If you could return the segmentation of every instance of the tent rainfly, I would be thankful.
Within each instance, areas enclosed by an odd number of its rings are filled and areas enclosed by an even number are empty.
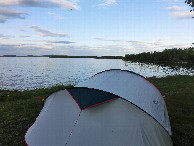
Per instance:
[[[117,70],[108,70],[97,74],[85,81],[72,88],[62,90],[52,94],[45,100],[44,107],[33,125],[28,130],[26,133],[25,138],[26,145],[33,146],[111,146],[118,146],[122,145],[135,146],[142,146],[146,145],[153,146],[171,146],[173,145],[171,137],[171,129],[167,110],[165,102],[161,93],[151,82],[142,76],[129,71]]]

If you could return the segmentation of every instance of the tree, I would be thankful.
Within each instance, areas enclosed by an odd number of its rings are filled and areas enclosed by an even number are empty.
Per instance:
[[[189,5],[191,8],[190,12],[191,11],[194,11],[194,0],[185,0],[185,3]]]

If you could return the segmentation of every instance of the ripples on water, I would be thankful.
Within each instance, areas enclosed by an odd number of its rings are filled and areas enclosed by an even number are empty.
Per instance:
[[[22,90],[28,90],[37,88],[41,88],[50,87],[59,84],[67,85],[71,84],[75,84],[82,81],[86,80],[93,75],[99,72],[110,69],[120,69],[132,71],[142,75],[146,77],[153,77],[151,76],[160,77],[164,77],[168,75],[194,75],[194,69],[192,68],[187,69],[179,67],[179,68],[164,67],[157,65],[153,65],[141,63],[135,63],[125,62],[121,60],[115,59],[103,59],[69,58],[57,58],[35,57],[15,57],[11,58],[5,57],[0,57],[0,89],[8,89],[15,90],[13,89]]]

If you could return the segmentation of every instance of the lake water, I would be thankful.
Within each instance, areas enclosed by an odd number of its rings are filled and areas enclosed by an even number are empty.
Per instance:
[[[194,68],[183,68],[179,67],[179,68],[164,67],[156,65],[145,64],[141,63],[135,63],[125,62],[121,60],[117,59],[104,59],[82,58],[57,58],[35,57],[0,57],[0,89],[8,89],[15,90],[13,89],[22,90],[28,90],[38,88],[42,88],[49,87],[53,86],[57,84],[65,84],[63,85],[74,84],[86,80],[93,75],[99,72],[110,69],[120,69],[132,71],[142,75],[146,77],[150,77],[154,76],[159,77],[164,77],[168,75],[175,75],[179,74],[184,75],[194,75]]]

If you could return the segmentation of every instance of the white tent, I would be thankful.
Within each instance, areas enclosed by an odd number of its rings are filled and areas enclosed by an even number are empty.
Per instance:
[[[171,138],[170,123],[169,121],[165,103],[159,90],[151,83],[141,76],[128,71],[114,70],[110,70],[98,74],[73,88],[63,90],[55,93],[48,97],[40,114],[35,122],[28,130],[25,136],[25,141],[28,146],[62,146],[66,145],[73,146],[110,146],[127,145],[136,146],[143,145],[164,146],[173,145]]]
[[[129,71],[115,70],[106,70],[108,71],[101,72],[95,75],[88,80],[77,85],[76,87],[85,87],[97,89],[109,92],[119,96],[131,102],[149,114],[154,118],[171,134],[171,129],[166,104],[161,93],[158,89],[157,87],[144,77],[137,74]]]

